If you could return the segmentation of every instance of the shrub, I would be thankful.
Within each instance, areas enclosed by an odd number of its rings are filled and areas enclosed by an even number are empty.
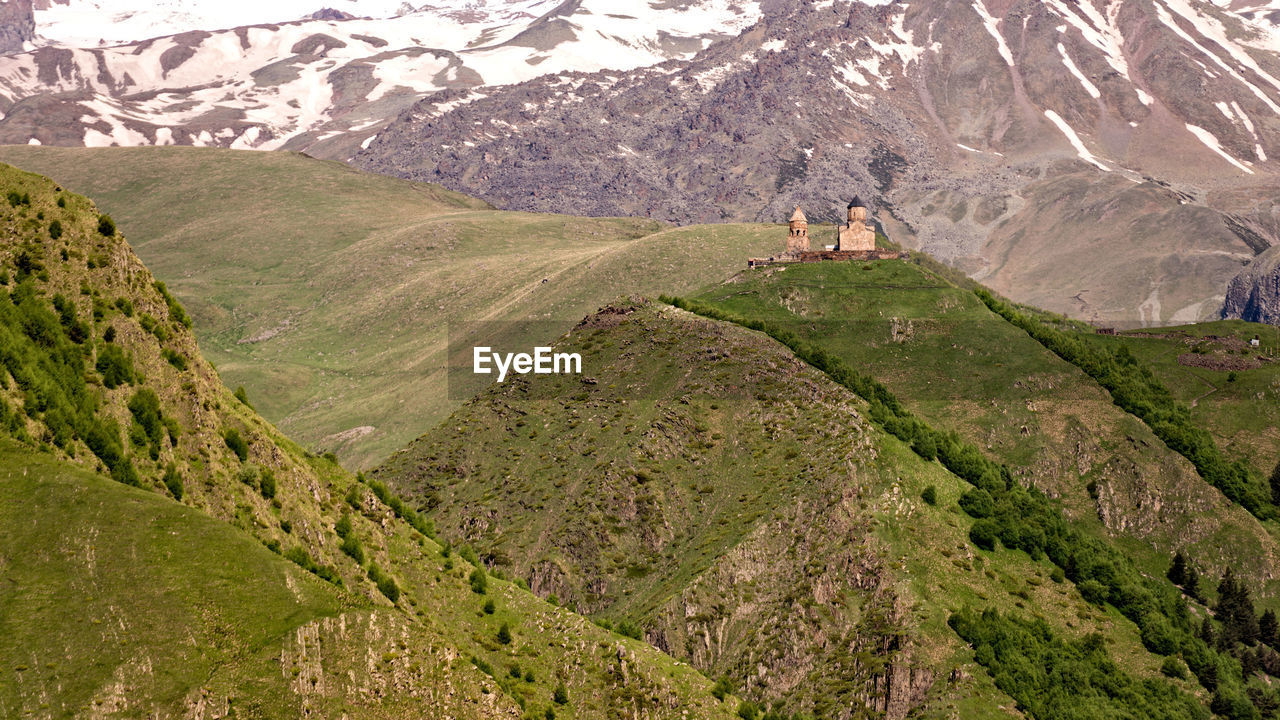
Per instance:
[[[496,605],[492,599],[487,599],[483,606],[482,610],[484,614],[491,615],[495,613],[496,609]]]
[[[49,235],[52,240],[58,240],[63,234],[63,227],[59,220],[53,220],[50,224],[48,230]]]
[[[365,555],[361,544],[355,535],[352,533],[345,536],[340,546],[341,551],[353,559],[358,564],[363,565],[365,560]]]
[[[712,688],[711,693],[717,700],[723,701],[727,696],[733,692],[733,686],[731,680],[726,676],[721,676],[715,683]]]
[[[249,451],[249,447],[247,443],[240,434],[237,429],[232,428],[228,428],[223,431],[223,438],[226,445],[237,457],[242,462],[248,458]]]
[[[353,531],[353,525],[350,517],[348,514],[344,513],[335,525],[335,533],[341,538],[345,539]]]
[[[485,594],[487,590],[487,576],[484,570],[480,567],[476,567],[472,571],[469,578],[470,585],[473,592],[479,594]]]
[[[131,383],[134,377],[133,366],[121,347],[114,344],[107,344],[99,348],[95,368],[101,376],[104,386],[109,389],[113,389],[121,385]]]
[[[382,572],[376,564],[372,564],[368,571],[368,578],[375,583],[379,590],[385,596],[393,603],[397,603],[400,596],[400,590],[394,579]]]
[[[508,623],[503,623],[500,627],[496,635],[496,638],[499,643],[503,645],[507,645],[511,643],[512,637]]]
[[[116,225],[110,216],[105,214],[99,216],[98,232],[105,237],[113,237],[116,233]]]
[[[163,478],[163,483],[176,500],[181,500],[184,493],[183,481],[181,476],[178,471],[175,463],[170,462],[167,466]]]
[[[277,488],[276,478],[273,471],[269,468],[262,468],[261,475],[259,481],[259,491],[262,496],[267,499],[272,499],[276,496]]]
[[[243,386],[239,386],[234,390],[234,395],[239,402],[252,409],[254,409],[248,399],[246,390]]]
[[[759,713],[759,708],[754,702],[744,701],[739,704],[737,711],[737,716],[743,720],[757,720]]]
[[[931,506],[935,506],[937,502],[937,492],[935,486],[931,485],[924,489],[921,495],[922,500],[927,504]]]
[[[1187,675],[1184,663],[1176,657],[1170,656],[1164,659],[1161,666],[1161,673],[1168,677],[1179,679],[1185,679]]]
[[[978,547],[985,550],[994,550],[998,536],[998,528],[994,522],[989,520],[983,519],[975,522],[970,531],[969,536],[972,542]]]
[[[561,681],[553,690],[553,702],[560,705],[564,705],[568,703],[569,699],[567,689]]]
[[[181,353],[169,348],[162,348],[162,354],[167,362],[179,371],[185,371],[188,367],[188,361]]]

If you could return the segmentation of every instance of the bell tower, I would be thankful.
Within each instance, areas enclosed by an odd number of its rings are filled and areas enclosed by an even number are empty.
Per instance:
[[[807,231],[807,219],[798,205],[789,220],[789,234],[787,242],[787,254],[795,254],[809,251],[810,247]]]

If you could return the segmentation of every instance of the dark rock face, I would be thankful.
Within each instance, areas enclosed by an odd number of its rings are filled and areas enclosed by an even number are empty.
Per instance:
[[[35,28],[33,5],[32,0],[0,0],[0,54],[8,54],[22,51],[24,43],[34,40]]]
[[[323,8],[308,15],[304,19],[335,21],[343,21],[356,19],[355,15],[331,8]]]
[[[1260,255],[1244,270],[1230,281],[1222,314],[1223,318],[1237,318],[1254,322],[1280,325],[1280,246],[1276,246]]]

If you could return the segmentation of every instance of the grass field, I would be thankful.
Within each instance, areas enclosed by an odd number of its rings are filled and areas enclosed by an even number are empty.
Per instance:
[[[1280,328],[1234,320],[1127,332],[1114,336],[1094,336],[1093,341],[1111,345],[1124,345],[1158,377],[1180,402],[1189,407],[1196,424],[1210,431],[1230,460],[1245,460],[1267,477],[1280,461]],[[1256,336],[1261,346],[1255,350],[1248,344]],[[1203,362],[1207,367],[1190,363]]]
[[[729,275],[750,257],[776,247],[783,231],[774,226],[716,225],[675,229],[642,219],[591,219],[494,211],[480,202],[430,186],[354,171],[343,165],[290,154],[187,148],[95,149],[0,147],[0,160],[52,177],[70,189],[90,196],[115,218],[141,258],[191,310],[202,348],[230,387],[245,386],[255,407],[297,441],[312,448],[336,451],[348,467],[369,467],[443,419],[466,395],[447,392],[445,355],[450,327],[461,342],[495,332],[519,347],[551,341],[602,304],[623,295],[691,290]]]

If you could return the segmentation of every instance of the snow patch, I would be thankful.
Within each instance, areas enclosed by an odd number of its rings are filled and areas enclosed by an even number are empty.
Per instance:
[[[1216,137],[1209,131],[1203,128],[1187,123],[1186,128],[1202,142],[1207,147],[1219,155],[1233,165],[1250,175],[1254,174],[1254,171],[1230,155],[1224,150]]]
[[[1095,99],[1099,99],[1101,95],[1099,90],[1077,67],[1068,54],[1063,44],[1058,42],[1057,48],[1063,59],[1065,65],[1071,74],[1075,76],[1082,85],[1088,94]]]
[[[995,38],[1000,55],[1011,68],[1015,66],[1014,58],[1007,43],[999,30],[999,21],[988,12],[981,0],[974,0],[973,7],[982,19],[987,31]]]
[[[1065,135],[1081,159],[1105,171],[1112,171],[1109,167],[1104,164],[1089,151],[1081,139],[1066,121],[1053,110],[1045,110],[1044,113],[1047,118],[1056,125],[1061,132]]]

